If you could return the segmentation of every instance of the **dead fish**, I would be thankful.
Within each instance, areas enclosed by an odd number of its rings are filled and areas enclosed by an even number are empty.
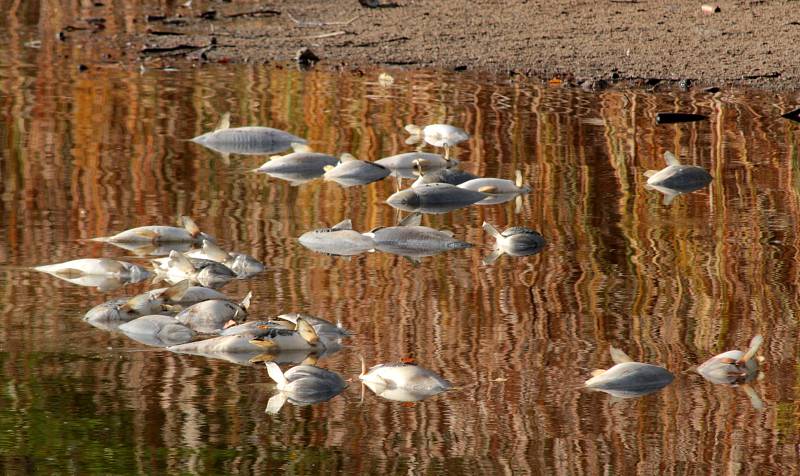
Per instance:
[[[93,325],[111,322],[126,322],[145,315],[164,313],[169,311],[165,308],[165,302],[181,300],[189,288],[189,281],[183,281],[171,287],[151,291],[129,298],[114,299],[98,305],[89,310],[83,319]]]
[[[352,229],[352,224],[350,219],[346,219],[330,228],[326,228],[309,231],[300,236],[298,240],[303,246],[314,251],[333,255],[348,256],[356,255],[374,249],[374,243],[372,239]]]
[[[432,183],[398,191],[387,199],[386,203],[393,207],[404,211],[428,213],[443,213],[468,206],[487,198],[488,194],[464,189],[453,185],[442,183]]]
[[[656,124],[668,124],[675,123],[694,122],[708,119],[708,116],[699,114],[687,113],[669,113],[664,112],[656,114]]]
[[[318,334],[324,334],[342,337],[351,336],[351,333],[342,327],[340,323],[333,323],[324,319],[306,314],[302,313],[286,313],[276,317],[277,320],[284,321],[293,325],[296,326],[298,319],[303,319],[313,327]]]
[[[157,275],[157,279],[162,279],[170,283],[175,283],[186,279],[206,287],[218,287],[237,277],[233,271],[223,264],[208,260],[191,260],[181,253],[173,250],[166,261],[154,260],[155,270]]]
[[[649,170],[644,173],[645,177],[648,177],[646,188],[656,190],[664,194],[663,204],[668,206],[676,196],[704,188],[711,182],[712,176],[702,167],[690,165],[682,165],[676,157],[670,152],[665,152],[664,156],[668,166],[659,171]]]
[[[289,181],[292,186],[298,185],[322,176],[325,172],[325,166],[334,166],[339,162],[336,158],[326,154],[311,152],[311,150],[307,145],[294,143],[292,146],[294,152],[283,156],[273,156],[259,168],[254,171],[258,173],[264,173],[276,178]]]
[[[257,362],[265,362],[270,361],[282,364],[296,364],[315,361],[323,356],[328,355],[326,351],[318,352],[311,350],[287,351],[266,353],[259,347],[249,343],[250,338],[242,335],[231,335],[211,338],[168,347],[167,350],[177,353],[200,356],[206,358],[217,359],[240,365],[251,365]]]
[[[428,171],[415,167],[415,172],[419,177],[411,185],[412,188],[429,183],[445,183],[453,185],[459,185],[470,180],[480,178],[475,175],[455,167],[444,168]]]
[[[737,385],[750,382],[757,378],[759,371],[759,359],[755,356],[763,342],[763,338],[760,334],[752,338],[748,350],[744,352],[737,350],[728,351],[717,355],[711,358],[702,364],[697,368],[697,372],[707,380],[716,384]]]
[[[323,402],[331,399],[343,391],[347,386],[343,379],[336,373],[311,365],[301,365],[293,367],[284,374],[275,362],[266,362],[269,377],[277,384],[278,393],[269,399],[266,412],[276,414],[287,401],[295,405],[308,405]]]
[[[378,396],[390,400],[405,402],[418,401],[451,389],[452,384],[434,372],[412,363],[393,363],[376,365],[367,371],[365,361],[361,357],[361,373],[358,379]]]
[[[374,163],[385,167],[391,170],[396,175],[402,178],[415,178],[417,174],[416,170],[421,170],[424,172],[429,172],[458,165],[458,160],[446,158],[438,154],[419,152],[409,152],[388,157],[375,161]]]
[[[325,166],[324,180],[329,181],[334,181],[345,187],[368,184],[384,178],[392,172],[389,169],[379,164],[371,162],[359,160],[349,154],[346,153],[341,155],[339,163],[335,166]]]
[[[181,218],[183,224],[183,228],[156,225],[139,227],[124,231],[115,235],[108,237],[101,237],[90,239],[94,241],[113,243],[147,243],[151,244],[172,243],[200,243],[203,239],[214,241],[213,237],[201,232],[199,228],[191,218],[185,216]]]
[[[487,222],[483,222],[483,229],[490,235],[496,239],[494,251],[483,260],[484,264],[491,264],[504,254],[517,257],[535,254],[541,251],[546,244],[546,240],[537,232],[531,229],[524,227],[514,227],[508,228],[501,233],[493,226]]]
[[[459,187],[488,194],[489,196],[476,204],[478,205],[491,205],[507,202],[531,191],[531,187],[527,185],[523,184],[523,179],[521,171],[517,170],[515,181],[505,179],[493,178],[476,178],[460,184]]]
[[[411,124],[405,126],[405,130],[412,136],[408,139],[418,142],[422,140],[435,147],[443,147],[447,150],[469,139],[470,136],[464,130],[454,126],[445,124],[435,124],[422,127]]]
[[[253,276],[266,270],[262,262],[251,256],[246,254],[234,252],[226,252],[214,243],[207,240],[203,240],[201,249],[192,250],[183,254],[189,259],[210,260],[223,264],[235,273],[238,278],[242,279]]]
[[[611,347],[610,352],[615,365],[608,370],[596,370],[592,373],[593,377],[585,382],[585,387],[590,389],[604,392],[618,398],[632,398],[642,396],[659,390],[672,382],[674,376],[665,368],[649,364],[635,362],[620,349]]]
[[[193,305],[179,312],[175,317],[177,321],[200,333],[215,333],[219,332],[225,328],[243,322],[247,317],[253,292],[249,292],[245,298],[238,304],[228,300],[210,300],[201,302]]]
[[[86,259],[74,260],[57,264],[37,266],[34,270],[46,273],[76,285],[95,287],[102,291],[113,290],[127,283],[134,283],[139,282],[150,277],[151,273],[142,267],[131,263],[104,258],[94,259]]]
[[[447,251],[471,248],[472,244],[455,239],[452,233],[421,226],[421,214],[414,213],[401,221],[397,226],[376,228],[365,234],[374,240],[375,249],[381,251],[407,257],[416,262],[422,257],[430,256]]]
[[[334,347],[338,344],[335,340],[321,337],[316,331],[311,324],[299,317],[296,321],[296,329],[290,329],[275,327],[265,329],[265,333],[258,336],[250,340],[251,344],[261,347],[262,351],[267,352],[273,352],[289,350],[307,350],[311,349],[320,350],[324,350],[328,347]]]
[[[118,329],[132,339],[149,346],[164,347],[189,342],[194,337],[195,333],[193,330],[177,321],[174,317],[162,315],[146,315],[130,321],[119,326]]]
[[[269,328],[278,327],[288,329],[293,329],[297,326],[287,321],[270,321],[258,320],[256,321],[250,321],[224,328],[219,332],[220,336],[239,335],[245,335],[252,339],[262,334],[267,333]]]
[[[193,138],[191,141],[202,145],[208,148],[225,155],[230,154],[256,155],[269,154],[288,149],[292,143],[305,144],[305,140],[287,132],[267,127],[253,126],[230,128],[230,113],[225,113],[216,129],[212,131]]]

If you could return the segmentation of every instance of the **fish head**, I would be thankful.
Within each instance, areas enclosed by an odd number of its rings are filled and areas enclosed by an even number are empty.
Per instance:
[[[387,204],[396,208],[405,209],[417,209],[421,204],[421,199],[418,193],[412,189],[407,189],[396,192],[387,199]]]
[[[126,303],[128,299],[120,299],[106,302],[98,305],[89,310],[85,315],[84,320],[90,323],[100,323],[120,321],[130,321],[139,314],[133,311],[122,309],[122,305]]]

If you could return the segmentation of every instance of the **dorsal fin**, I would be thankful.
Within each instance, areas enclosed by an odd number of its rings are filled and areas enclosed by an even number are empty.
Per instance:
[[[737,363],[737,364],[741,364],[746,363],[755,356],[760,347],[763,342],[763,337],[760,335],[755,335],[751,340],[749,347],[747,351]]]
[[[422,215],[418,211],[409,215],[399,222],[397,226],[421,226],[421,219]]]
[[[180,301],[188,290],[190,286],[190,280],[182,280],[176,284],[164,290],[161,296],[165,300],[174,301],[172,302]]]
[[[278,385],[278,389],[282,389],[288,382],[284,374],[278,365],[274,362],[266,362],[266,366],[268,373],[269,377]]]
[[[298,143],[294,142],[290,144],[292,148],[295,153],[302,153],[311,152],[311,148],[306,144]]]
[[[340,162],[343,163],[353,161],[357,161],[358,159],[351,154],[349,153],[342,153],[340,156]]]
[[[296,330],[300,335],[303,339],[307,341],[309,345],[314,345],[318,343],[320,339],[316,331],[312,325],[302,318],[298,318],[296,324]]]
[[[192,237],[196,237],[200,234],[200,230],[196,223],[188,216],[182,216],[181,219],[183,226],[192,236]]]
[[[202,243],[202,251],[210,260],[222,263],[232,258],[232,257],[229,253],[222,250],[219,246],[212,242],[204,239]]]
[[[592,377],[597,377],[603,374],[608,370],[605,369],[596,369],[591,372]]]
[[[175,250],[170,251],[168,266],[169,267],[173,266],[182,272],[187,274],[191,274],[195,271],[194,267],[189,259],[181,253]]]
[[[249,291],[245,298],[241,301],[240,305],[244,310],[248,310],[250,306],[253,293],[251,292],[253,291]]]
[[[494,226],[489,223],[484,221],[482,226],[485,231],[490,235],[495,238],[501,238],[502,236],[501,234]]]
[[[615,363],[615,364],[619,364],[629,362],[634,362],[625,352],[620,349],[610,346],[610,352],[612,359]]]
[[[413,135],[421,135],[422,133],[422,128],[419,126],[413,124],[409,124],[405,126],[404,127],[405,131]]]
[[[454,237],[454,232],[450,230],[444,229],[440,230],[439,231],[452,238]]]
[[[649,178],[650,177],[656,174],[659,171],[653,170],[648,170],[644,172],[644,176]]]
[[[523,184],[523,178],[522,173],[518,168],[515,172],[515,184],[517,188],[522,188]]]
[[[350,219],[346,219],[342,221],[331,227],[331,230],[352,230],[352,223]]]
[[[666,161],[668,166],[679,165],[680,165],[680,162],[674,154],[668,151],[664,152],[664,157]]]
[[[222,115],[219,123],[214,132],[224,130],[230,128],[230,112],[227,112]]]

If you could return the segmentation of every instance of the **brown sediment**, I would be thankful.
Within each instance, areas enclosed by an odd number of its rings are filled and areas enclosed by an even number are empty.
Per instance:
[[[698,2],[602,1],[545,2],[541,1],[431,0],[384,2],[377,8],[368,8],[355,1],[340,2],[300,1],[263,6],[256,2],[223,3],[195,0],[190,7],[166,6],[160,2],[145,2],[123,10],[110,4],[83,9],[80,13],[60,12],[61,28],[69,41],[119,50],[113,56],[116,61],[134,63],[153,61],[151,52],[181,46],[180,52],[188,59],[212,62],[267,62],[292,60],[299,49],[307,46],[322,59],[320,65],[329,67],[377,65],[487,71],[566,80],[592,88],[602,87],[607,80],[636,80],[652,85],[658,80],[679,81],[688,79],[699,84],[733,84],[785,89],[797,87],[800,77],[796,40],[800,32],[796,2],[719,2],[719,13],[705,14]],[[44,17],[53,7],[43,3],[38,14]]]

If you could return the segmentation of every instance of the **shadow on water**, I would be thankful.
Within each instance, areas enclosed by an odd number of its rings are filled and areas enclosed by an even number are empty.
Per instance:
[[[364,75],[275,67],[178,64],[177,71],[127,69],[112,62],[81,73],[76,66],[87,52],[55,38],[59,27],[29,7],[3,20],[0,66],[0,422],[0,467],[6,471],[263,473],[274,469],[299,473],[617,473],[797,473],[797,385],[800,182],[798,178],[799,126],[779,117],[797,98],[753,92],[649,92],[616,88],[594,93],[498,78],[396,70],[390,87],[377,83],[378,69]],[[117,333],[91,328],[79,318],[96,303],[149,290],[147,282],[108,292],[75,286],[27,268],[84,257],[109,257],[147,264],[129,251],[83,240],[146,224],[174,224],[178,215],[190,215],[225,248],[249,254],[267,264],[265,273],[223,287],[229,297],[254,292],[252,315],[256,320],[298,310],[339,322],[354,333],[344,349],[318,362],[350,382],[342,394],[315,406],[284,406],[274,417],[263,413],[274,390],[265,368],[148,348]],[[451,123],[464,128],[473,138],[451,150],[464,170],[479,176],[513,179],[518,169],[531,187],[517,215],[513,202],[424,216],[421,223],[477,246],[422,258],[417,265],[390,253],[367,253],[345,259],[315,253],[298,244],[300,234],[351,219],[356,231],[396,225],[399,213],[383,202],[397,189],[394,177],[350,189],[318,179],[297,186],[253,172],[267,157],[231,154],[230,160],[187,140],[213,129],[227,110],[234,124],[271,126],[307,139],[312,149],[337,157],[344,152],[369,161],[409,151],[404,124]],[[360,405],[359,354],[370,362],[397,362],[408,356],[452,382],[456,389],[410,405],[367,396]],[[656,394],[612,404],[603,394],[580,390],[595,368],[609,368],[608,346],[624,347],[633,359],[666,367],[676,380]],[[754,383],[765,407],[753,409],[744,393],[708,383],[687,369],[758,334],[764,335],[765,378]],[[645,170],[662,170],[666,150],[713,175],[712,186],[675,197],[670,206],[646,188]],[[481,263],[495,243],[480,227],[484,220],[500,229],[525,225],[542,234],[548,245],[537,255]],[[666,110],[709,115],[709,121],[656,126],[655,115]],[[107,23],[107,29],[125,26],[128,12]],[[24,44],[40,38],[39,48]]]

